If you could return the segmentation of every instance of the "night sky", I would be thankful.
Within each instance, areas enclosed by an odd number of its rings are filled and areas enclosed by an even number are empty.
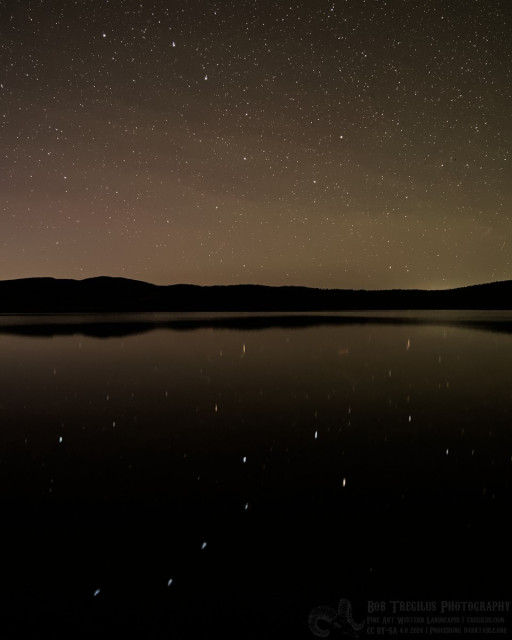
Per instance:
[[[5,0],[0,2],[0,279],[40,276],[83,278],[100,275],[122,276],[160,283],[300,285],[347,288],[440,288],[512,278],[511,74],[511,0],[275,0],[181,1],[127,0]]]

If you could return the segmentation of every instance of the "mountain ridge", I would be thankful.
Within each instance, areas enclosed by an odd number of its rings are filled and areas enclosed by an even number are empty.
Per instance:
[[[408,309],[512,309],[512,280],[497,281],[441,290],[409,289],[383,289],[377,290],[316,288],[297,285],[274,286],[254,284],[214,285],[178,284],[162,285],[121,277],[98,276],[81,280],[46,277],[33,277],[0,281],[0,313],[74,312],[187,311],[322,311]]]

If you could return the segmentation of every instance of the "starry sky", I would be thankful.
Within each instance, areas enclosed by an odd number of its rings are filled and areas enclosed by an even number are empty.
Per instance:
[[[328,288],[443,288],[512,278],[511,74],[512,28],[510,0],[218,0],[0,0],[0,279],[42,276],[81,278],[103,275],[131,277],[157,283],[304,285]]]

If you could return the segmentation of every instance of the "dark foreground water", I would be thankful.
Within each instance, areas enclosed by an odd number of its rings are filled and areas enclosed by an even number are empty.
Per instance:
[[[341,314],[283,317],[275,315],[243,316],[0,317],[0,472],[2,552],[0,638],[15,638],[300,638],[393,635],[460,635],[472,624],[472,637],[511,636],[512,563],[510,518],[512,487],[512,313],[437,313]]]

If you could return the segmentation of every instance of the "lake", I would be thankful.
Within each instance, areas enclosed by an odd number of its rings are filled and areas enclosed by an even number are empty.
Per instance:
[[[458,603],[442,610],[461,616],[461,603],[511,601],[512,359],[512,312],[457,312],[285,314],[147,314],[108,316],[0,316],[0,475],[3,545],[1,638],[42,637],[47,629],[53,638],[116,638],[128,632],[136,638],[315,638],[321,632],[344,638],[340,626],[325,618],[313,629],[310,615],[319,605],[336,611],[341,598],[351,601],[354,620],[367,622],[359,636],[389,631],[384,615],[407,611],[418,616],[444,602]]]

